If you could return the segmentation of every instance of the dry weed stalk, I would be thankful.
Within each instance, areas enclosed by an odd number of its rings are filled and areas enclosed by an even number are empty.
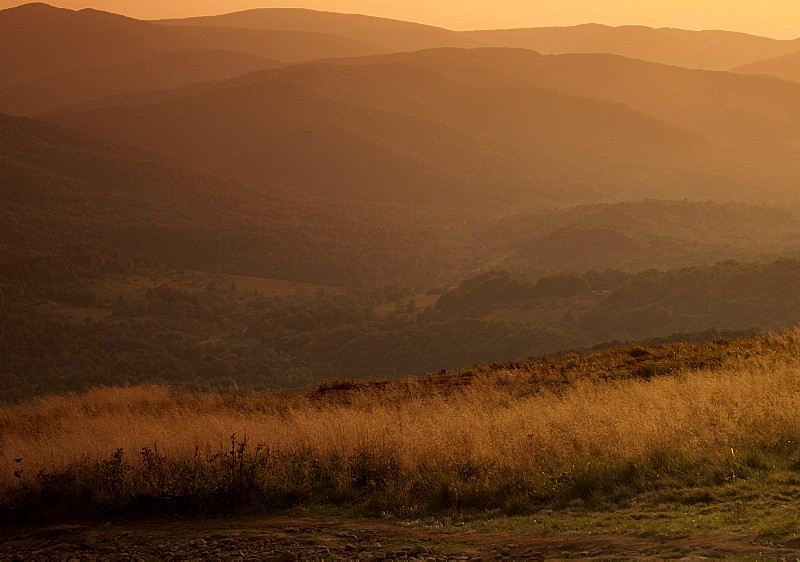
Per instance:
[[[199,453],[208,458],[225,451],[234,432],[274,452],[310,451],[319,458],[346,457],[364,450],[389,454],[410,471],[424,464],[471,461],[512,469],[566,461],[572,458],[636,459],[665,450],[688,456],[729,454],[730,448],[772,446],[800,436],[800,361],[770,362],[759,359],[720,370],[691,372],[644,381],[576,382],[557,394],[547,391],[520,397],[514,384],[494,385],[479,381],[452,392],[431,394],[409,392],[408,384],[349,392],[342,400],[321,402],[312,395],[268,394],[250,398],[233,398],[212,394],[175,394],[160,386],[97,389],[82,395],[42,398],[29,404],[0,408],[0,462],[2,482],[12,482],[21,456],[26,473],[62,468],[81,459],[105,459],[119,448],[134,453],[157,444],[160,453],[171,458],[189,458]],[[797,344],[797,333],[791,333],[784,344]],[[507,377],[520,377],[519,373],[507,373]]]

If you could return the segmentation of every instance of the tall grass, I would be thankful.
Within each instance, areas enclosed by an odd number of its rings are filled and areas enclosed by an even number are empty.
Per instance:
[[[558,388],[534,386],[524,370],[497,371],[464,385],[431,391],[430,385],[409,381],[394,384],[357,386],[348,390],[299,394],[266,394],[248,398],[174,392],[159,386],[99,389],[81,395],[41,398],[29,404],[0,408],[0,479],[9,514],[25,504],[52,501],[45,496],[70,493],[69,500],[118,506],[131,498],[170,499],[212,510],[221,495],[263,506],[308,503],[357,503],[383,510],[402,512],[447,508],[502,507],[512,511],[579,499],[620,498],[683,478],[684,486],[733,477],[750,451],[781,451],[791,457],[800,439],[800,361],[787,354],[737,359],[719,368],[694,370],[643,380],[576,379]],[[796,332],[778,341],[784,348],[797,342]],[[69,473],[68,484],[53,485],[52,477]],[[69,487],[87,487],[82,496]]]

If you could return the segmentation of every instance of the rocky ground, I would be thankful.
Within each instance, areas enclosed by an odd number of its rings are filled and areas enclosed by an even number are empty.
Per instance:
[[[283,517],[168,521],[90,526],[68,525],[34,528],[7,529],[0,531],[0,560],[240,560],[421,560],[562,559],[666,558],[711,559],[739,558],[800,560],[800,545],[780,544],[744,537],[664,538],[627,535],[540,535],[521,533],[480,533],[391,524],[373,520],[330,518],[288,518]]]

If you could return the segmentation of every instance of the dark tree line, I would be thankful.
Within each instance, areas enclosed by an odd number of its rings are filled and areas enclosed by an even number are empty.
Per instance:
[[[235,389],[308,388],[325,379],[388,377],[417,374],[490,361],[528,357],[593,346],[611,340],[629,341],[716,329],[740,330],[789,328],[800,322],[800,261],[782,260],[766,264],[719,263],[713,266],[632,274],[616,271],[562,274],[531,280],[501,271],[492,271],[473,277],[443,294],[436,304],[417,310],[410,294],[397,288],[371,292],[325,292],[269,297],[212,283],[200,290],[162,284],[108,302],[87,289],[54,287],[42,294],[12,280],[0,284],[0,389],[6,401],[32,395],[83,389],[97,385],[135,384],[152,380],[199,388]],[[73,313],[71,318],[47,312],[49,306],[68,306]],[[386,298],[403,297],[392,307],[376,306]],[[82,308],[105,311],[100,315],[80,315]]]

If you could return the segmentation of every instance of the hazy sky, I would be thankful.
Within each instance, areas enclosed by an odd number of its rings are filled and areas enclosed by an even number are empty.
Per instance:
[[[660,27],[665,26],[692,29],[724,29],[782,38],[800,38],[800,0],[486,0],[88,0],[51,0],[50,4],[71,8],[92,7],[145,19],[223,13],[258,7],[304,7],[326,10],[369,14],[425,23],[456,29],[495,28],[565,25],[593,22],[613,25],[638,24]],[[0,0],[0,8],[20,5],[20,0]]]

